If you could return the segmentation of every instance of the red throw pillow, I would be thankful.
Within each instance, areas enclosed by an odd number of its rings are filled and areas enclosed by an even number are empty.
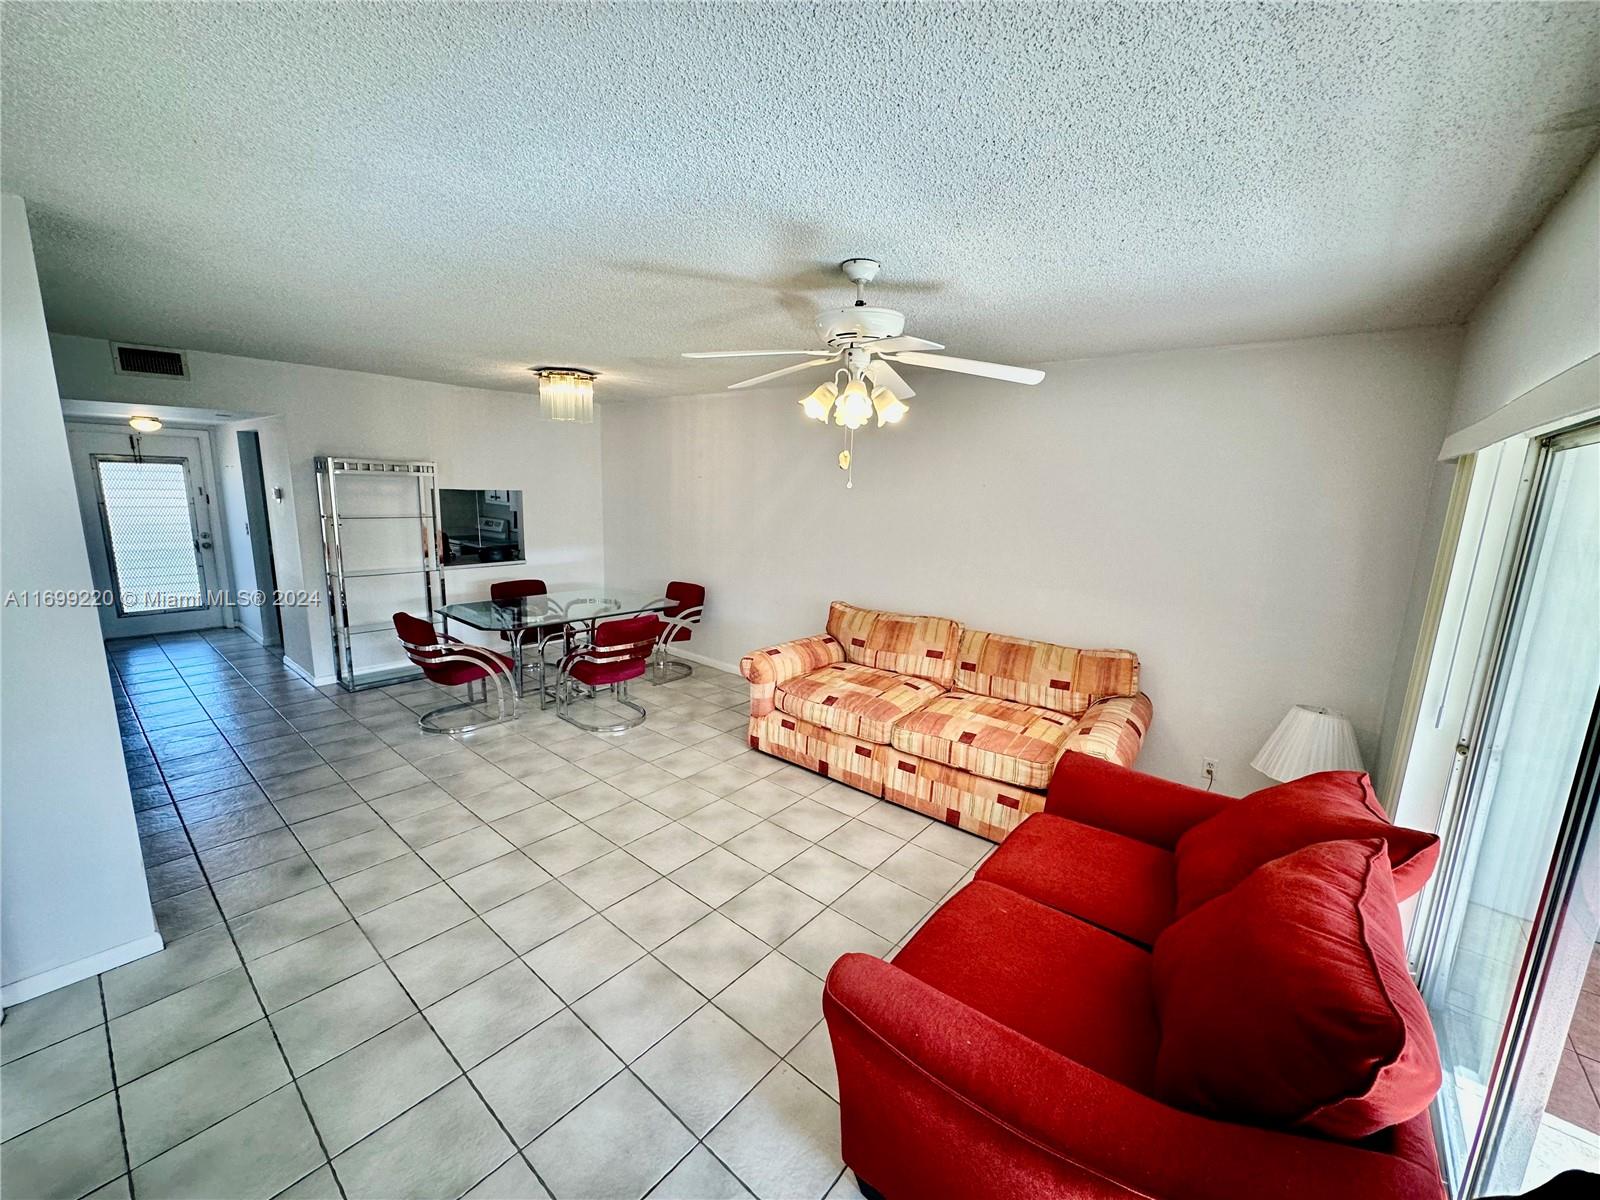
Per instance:
[[[1156,1094],[1176,1106],[1209,1115],[1281,1127],[1303,1127],[1343,1139],[1358,1139],[1410,1119],[1429,1105],[1441,1082],[1440,1062],[1428,1011],[1409,974],[1389,862],[1382,839],[1314,844],[1262,866],[1232,890],[1167,928],[1153,947],[1153,973],[1161,1035],[1155,1078]]]
[[[1229,890],[1261,865],[1303,847],[1324,841],[1374,837],[1386,839],[1397,896],[1404,900],[1422,889],[1438,858],[1438,837],[1391,824],[1384,813],[1366,774],[1331,770],[1265,789],[1226,805],[1220,813],[1190,828],[1176,843],[1176,915],[1181,916]]]

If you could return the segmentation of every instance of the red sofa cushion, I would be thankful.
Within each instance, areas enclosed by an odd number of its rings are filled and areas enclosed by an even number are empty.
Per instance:
[[[1238,886],[1175,923],[1154,944],[1154,984],[1161,1027],[1155,1093],[1178,1106],[1223,1118],[1310,1129],[1344,1139],[1361,1138],[1410,1119],[1427,1107],[1441,1083],[1440,1066],[1430,1018],[1408,971],[1388,856],[1382,838],[1326,842],[1306,847],[1260,867]]]
[[[1050,1049],[1137,1090],[1150,1090],[1158,1036],[1153,1004],[1150,954],[1115,936],[992,883],[973,882],[939,908],[892,961],[910,975]]]
[[[1319,773],[1253,793],[1227,805],[1218,814],[1191,827],[1177,842],[1176,913],[1180,917],[1230,889],[1261,865],[1309,845],[1326,841],[1378,837],[1386,841],[1397,895],[1401,900],[1415,894],[1423,886],[1437,861],[1439,839],[1434,835],[1390,824],[1378,802],[1367,775],[1343,770]]]
[[[977,872],[976,879],[1011,889],[1041,903],[1148,947],[1174,918],[1175,858],[1170,851],[1115,833],[1061,817],[1040,813],[1027,817],[989,857]]]

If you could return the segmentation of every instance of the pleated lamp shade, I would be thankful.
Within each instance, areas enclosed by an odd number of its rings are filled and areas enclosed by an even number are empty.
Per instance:
[[[1364,770],[1363,764],[1351,722],[1342,714],[1314,706],[1296,705],[1286,715],[1252,761],[1251,766],[1274,780],[1287,781],[1320,771],[1337,770]]]

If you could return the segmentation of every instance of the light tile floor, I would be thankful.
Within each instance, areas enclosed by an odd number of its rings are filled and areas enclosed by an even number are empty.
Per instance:
[[[727,1197],[815,1198],[857,1194],[839,1159],[837,1085],[820,1005],[822,976],[848,950],[888,954],[978,865],[990,844],[746,748],[744,681],[699,667],[687,681],[635,688],[650,718],[623,736],[592,736],[532,707],[511,723],[457,739],[420,734],[415,712],[445,702],[444,692],[421,682],[356,694],[311,687],[241,633],[220,632],[110,643],[108,652],[151,891],[165,950],[12,1009],[0,1029],[0,1188],[7,1197]]]

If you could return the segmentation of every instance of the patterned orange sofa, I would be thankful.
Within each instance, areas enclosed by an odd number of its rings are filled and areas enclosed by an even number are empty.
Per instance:
[[[1139,658],[1127,650],[1086,650],[967,629],[952,619],[891,613],[832,603],[825,633],[752,652],[741,659],[740,671],[752,686],[748,738],[752,747],[995,841],[1044,805],[1044,794],[1058,759],[1070,750],[1131,767],[1152,718],[1151,701],[1138,690]]]

